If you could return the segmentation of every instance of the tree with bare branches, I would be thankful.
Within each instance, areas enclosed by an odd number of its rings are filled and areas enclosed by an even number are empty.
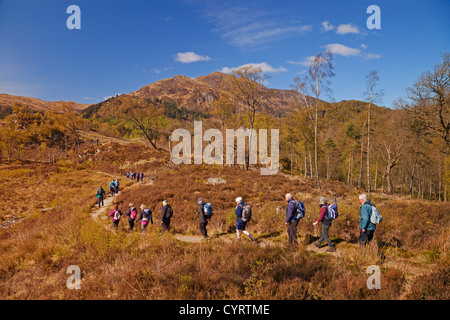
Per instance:
[[[262,84],[270,77],[265,73],[264,73],[261,67],[247,65],[233,71],[230,86],[230,90],[237,100],[245,106],[250,124],[250,132],[248,152],[246,158],[246,170],[248,170],[250,160],[252,135],[257,110],[260,106],[262,100],[268,95],[268,91]]]
[[[381,98],[383,95],[383,91],[377,89],[378,84],[380,80],[379,76],[378,71],[372,70],[366,76],[366,90],[363,95],[364,99],[368,102],[367,127],[367,193],[370,197],[371,186],[370,173],[370,153],[371,147],[370,143],[371,129],[371,108],[372,104],[376,104],[381,102]]]
[[[330,86],[330,79],[335,75],[333,72],[334,67],[332,62],[333,54],[328,51],[327,52],[316,55],[310,64],[308,74],[304,80],[304,84],[300,81],[297,80],[297,86],[302,89],[305,93],[310,92],[311,96],[316,98],[312,100],[312,104],[314,107],[314,142],[315,164],[315,170],[318,189],[321,190],[318,165],[318,128],[319,108],[321,104],[321,100],[320,99],[324,94],[330,96],[331,91]]]

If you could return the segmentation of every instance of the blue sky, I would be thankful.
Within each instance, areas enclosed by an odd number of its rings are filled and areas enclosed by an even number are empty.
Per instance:
[[[95,103],[113,95],[132,92],[150,83],[179,74],[194,78],[217,71],[229,72],[234,68],[251,63],[260,65],[270,76],[267,85],[272,88],[289,89],[297,75],[303,75],[307,70],[308,58],[328,49],[334,52],[334,71],[336,75],[332,80],[333,101],[361,99],[365,89],[364,76],[371,70],[378,70],[381,80],[379,86],[385,93],[381,104],[390,107],[394,99],[406,96],[405,89],[413,84],[419,75],[441,62],[441,54],[450,51],[450,0],[419,1],[415,0],[319,0],[311,1],[299,0],[259,1],[173,0],[0,0],[0,93],[29,96],[45,100],[69,100],[81,103]],[[81,10],[81,30],[69,30],[65,24],[70,15],[66,11],[69,5],[78,5]],[[365,12],[370,5],[378,5],[381,10],[381,29],[369,30],[365,24],[370,15]]]

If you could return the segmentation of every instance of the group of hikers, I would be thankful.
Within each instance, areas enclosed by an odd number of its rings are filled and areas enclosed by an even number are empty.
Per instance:
[[[118,195],[120,183],[118,178],[115,178],[109,183],[108,188],[112,197],[114,197],[117,193]],[[126,175],[126,179],[128,180],[132,180],[136,179],[138,183],[139,182],[142,182],[144,177],[144,173],[142,172],[139,173],[135,172],[127,172]],[[103,201],[106,194],[106,193],[102,186],[100,186],[97,191],[96,195],[98,199],[98,207],[100,207],[104,205],[104,201]]]
[[[118,179],[116,178],[109,183],[108,188],[112,197],[113,197],[119,192],[119,188],[120,184]],[[104,204],[104,198],[106,194],[106,193],[102,186],[100,186],[97,190],[96,194],[98,201],[98,206],[99,208],[103,206]]]
[[[137,182],[143,181],[144,175],[144,173],[142,172],[127,172],[126,175],[126,180],[137,180]]]
[[[382,216],[376,207],[371,203],[366,194],[359,194],[359,201],[361,205],[360,210],[360,221],[359,225],[360,233],[358,241],[361,246],[365,246],[372,240],[376,229],[376,225],[382,221]],[[329,237],[329,230],[332,225],[332,221],[338,218],[338,207],[335,199],[333,204],[329,204],[325,198],[326,197],[320,197],[318,202],[320,209],[319,217],[313,224],[314,226],[321,222],[322,225],[321,235],[317,242],[312,243],[318,248],[320,248],[324,239],[327,243],[328,247],[328,252],[335,252],[336,249]],[[288,227],[289,245],[293,246],[297,246],[297,227],[300,221],[305,215],[305,209],[302,202],[294,200],[292,195],[288,193],[284,196],[287,203],[285,223]]]
[[[359,201],[361,205],[360,210],[360,221],[359,225],[360,233],[358,241],[361,246],[365,246],[373,239],[377,224],[382,221],[382,217],[377,208],[371,203],[366,194],[359,194]],[[325,197],[320,197],[318,202],[320,210],[319,217],[313,224],[315,227],[318,223],[322,223],[321,235],[319,239],[312,243],[318,248],[320,248],[324,239],[327,243],[329,252],[335,252],[336,249],[329,237],[329,230],[332,225],[333,220],[337,219],[338,215],[338,207],[335,198],[333,204],[330,204]],[[293,195],[289,193],[284,196],[287,203],[285,223],[287,227],[289,246],[294,247],[298,246],[297,237],[297,228],[299,223],[305,216],[305,207],[302,201],[293,199]],[[236,205],[235,211],[236,221],[236,228],[237,240],[241,241],[241,233],[249,237],[252,242],[257,241],[255,237],[246,230],[247,224],[252,219],[252,211],[251,206],[245,203],[241,196],[235,199]],[[133,203],[129,203],[128,210],[124,215],[128,218],[129,230],[132,231],[136,223],[141,222],[141,231],[145,232],[149,223],[153,224],[152,211],[143,204],[140,207],[140,212],[138,217],[138,211]],[[202,240],[208,240],[207,226],[210,221],[213,214],[212,204],[205,202],[202,198],[198,198],[197,203],[198,205],[197,212],[199,220],[199,228],[202,236]],[[162,230],[166,231],[170,230],[170,223],[173,216],[173,210],[166,199],[161,204],[163,204],[161,219]],[[123,214],[116,204],[110,214],[113,224],[115,230],[118,230],[120,219]],[[104,190],[101,197],[97,191],[99,199],[99,208],[101,200],[103,205]],[[117,182],[118,189],[118,180],[116,179],[110,183]],[[103,190],[101,186],[98,190]]]

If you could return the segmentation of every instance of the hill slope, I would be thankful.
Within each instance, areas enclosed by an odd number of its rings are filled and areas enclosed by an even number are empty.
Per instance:
[[[81,111],[85,109],[91,105],[89,104],[81,104],[73,102],[65,101],[44,101],[36,98],[19,96],[12,95],[6,94],[0,94],[0,107],[5,108],[11,108],[15,105],[19,105],[27,107],[32,110],[37,111],[56,110],[64,104],[70,104],[75,111]]]
[[[211,103],[218,100],[222,96],[228,97],[233,101],[235,101],[230,92],[229,87],[229,83],[232,75],[226,74],[219,72],[215,72],[206,76],[201,76],[194,79],[179,75],[168,79],[157,81],[129,94],[129,95],[144,98],[157,98],[161,100],[176,103],[179,107],[183,107],[190,110],[208,113],[211,109]],[[261,103],[262,109],[271,114],[277,116],[282,116],[287,114],[292,106],[298,102],[300,94],[294,90],[270,89],[262,86],[266,96]],[[238,103],[241,108],[243,106]]]

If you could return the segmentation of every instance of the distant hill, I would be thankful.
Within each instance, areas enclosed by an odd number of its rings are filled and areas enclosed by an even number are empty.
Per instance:
[[[211,108],[211,102],[218,100],[222,95],[228,97],[232,100],[237,100],[231,96],[228,84],[232,75],[219,72],[215,72],[206,76],[200,76],[195,79],[179,75],[168,79],[164,79],[148,85],[136,91],[129,93],[129,95],[144,98],[158,99],[162,101],[175,103],[178,107],[182,107],[196,112],[209,113]],[[289,112],[294,104],[298,102],[301,97],[297,91],[293,90],[270,89],[262,86],[263,90],[267,93],[267,97],[262,100],[261,109],[275,116],[284,116]]]
[[[81,104],[73,102],[63,101],[44,101],[36,98],[19,96],[12,95],[6,94],[0,94],[0,108],[11,108],[15,105],[19,105],[27,107],[32,110],[36,111],[57,110],[64,104],[70,104],[75,111],[79,112],[85,109],[91,105],[89,104]]]

